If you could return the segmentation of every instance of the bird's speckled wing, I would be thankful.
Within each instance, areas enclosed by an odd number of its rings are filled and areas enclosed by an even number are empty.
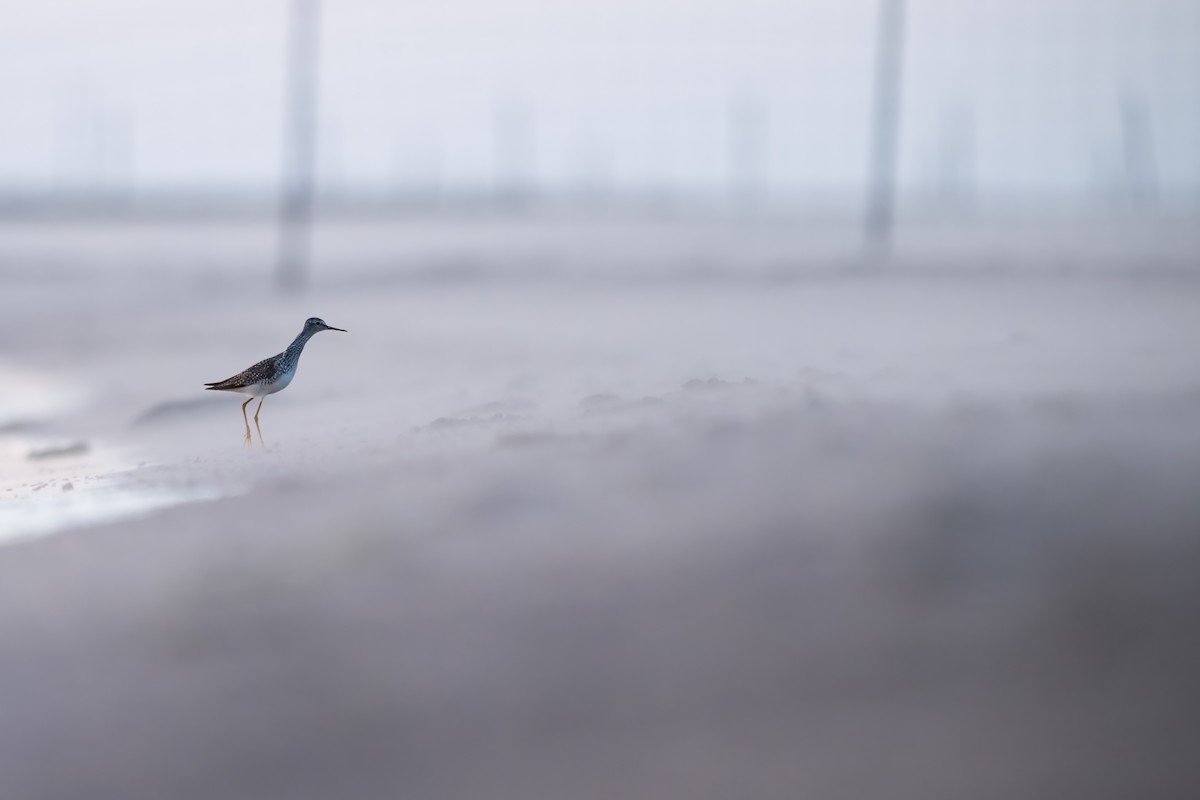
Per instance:
[[[240,373],[222,381],[204,384],[208,390],[234,390],[251,386],[256,384],[273,382],[279,374],[277,364],[282,354],[258,362]]]

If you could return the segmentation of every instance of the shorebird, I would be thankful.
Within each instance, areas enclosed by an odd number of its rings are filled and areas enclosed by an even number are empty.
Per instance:
[[[254,418],[261,445],[263,441],[259,421],[259,413],[266,396],[281,391],[288,386],[294,377],[300,356],[308,340],[317,333],[325,330],[346,331],[329,325],[319,318],[314,317],[307,320],[301,332],[283,352],[259,362],[236,375],[222,381],[205,384],[207,390],[226,391],[249,395],[242,408],[246,429],[244,442],[248,445],[252,442],[246,407],[255,398],[261,399]]]

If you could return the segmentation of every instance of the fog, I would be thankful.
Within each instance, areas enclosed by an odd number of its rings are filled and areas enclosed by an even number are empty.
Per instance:
[[[791,196],[855,196],[865,179],[878,0],[735,0],[552,3],[535,0],[403,4],[342,0],[321,4],[319,175],[327,190],[408,193],[487,191],[515,179],[546,192],[615,191],[721,192],[747,168],[764,191]],[[1196,195],[1200,117],[1194,99],[1200,9],[1187,0],[980,0],[925,0],[908,4],[900,176],[907,191],[924,192],[961,188],[1026,195],[1117,191],[1127,165],[1128,146],[1143,147],[1161,189]],[[9,9],[0,32],[0,181],[13,191],[100,187],[136,192],[197,187],[263,190],[278,179],[288,4],[281,2],[107,0],[89,4],[48,0]]]
[[[390,3],[344,0],[255,3],[50,0],[7,10],[0,31],[0,725],[0,798],[714,798],[1193,798],[1200,789],[1196,763],[1200,512],[1200,251],[1197,89],[1200,6],[1189,2],[728,1]],[[285,390],[258,400],[204,389],[286,348],[314,316],[342,330],[313,333]]]

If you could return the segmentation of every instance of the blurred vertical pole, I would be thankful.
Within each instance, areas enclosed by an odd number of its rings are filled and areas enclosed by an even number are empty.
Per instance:
[[[766,127],[766,117],[762,103],[753,95],[747,91],[737,93],[732,97],[729,107],[729,192],[732,203],[739,208],[746,209],[755,206],[760,198],[764,174]]]
[[[870,182],[865,220],[865,238],[870,246],[885,251],[890,248],[894,228],[896,167],[899,133],[905,24],[905,0],[881,0],[876,61],[876,71],[870,158]]]
[[[608,194],[611,188],[611,161],[608,148],[602,140],[584,139],[576,142],[574,163],[575,171],[573,184],[568,191],[577,199],[586,202],[597,202],[603,200]]]
[[[316,138],[316,101],[319,0],[290,0],[285,80],[286,98],[278,237],[277,284],[281,291],[299,291],[306,285],[307,278],[313,198],[313,184]]]
[[[1155,188],[1153,140],[1149,116],[1145,105],[1137,95],[1128,92],[1121,100],[1120,109],[1122,137],[1124,192],[1129,204],[1136,207],[1148,206],[1153,201]]]
[[[529,200],[536,190],[536,143],[532,113],[526,106],[518,104],[509,104],[496,107],[493,117],[493,183],[495,201],[502,206],[514,206]]]
[[[974,115],[970,106],[948,108],[943,114],[935,175],[937,192],[941,201],[960,210],[969,205],[975,196],[974,175],[975,131]]]
[[[113,165],[113,194],[119,203],[128,204],[132,199],[135,192],[136,170],[136,141],[134,137],[134,121],[129,110],[125,108],[116,108],[111,129],[112,142],[111,142]]]

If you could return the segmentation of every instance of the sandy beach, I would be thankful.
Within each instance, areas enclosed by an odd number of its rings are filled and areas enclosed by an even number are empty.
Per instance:
[[[1200,607],[1200,292],[1193,235],[1178,233],[1155,258],[1136,237],[1129,253],[1064,252],[1032,265],[1017,246],[964,253],[943,241],[899,259],[893,271],[848,269],[833,245],[805,262],[803,236],[736,234],[631,231],[652,270],[636,279],[618,270],[620,249],[588,259],[587,234],[526,231],[462,237],[427,230],[411,251],[340,248],[337,230],[317,242],[324,266],[304,296],[276,297],[257,251],[271,241],[263,231],[82,229],[38,250],[39,233],[11,222],[0,234],[0,378],[0,795],[6,798],[514,798],[1192,798],[1198,790]],[[314,337],[289,388],[263,404],[263,446],[244,447],[239,399],[200,388],[282,349],[312,314],[350,331]]]

